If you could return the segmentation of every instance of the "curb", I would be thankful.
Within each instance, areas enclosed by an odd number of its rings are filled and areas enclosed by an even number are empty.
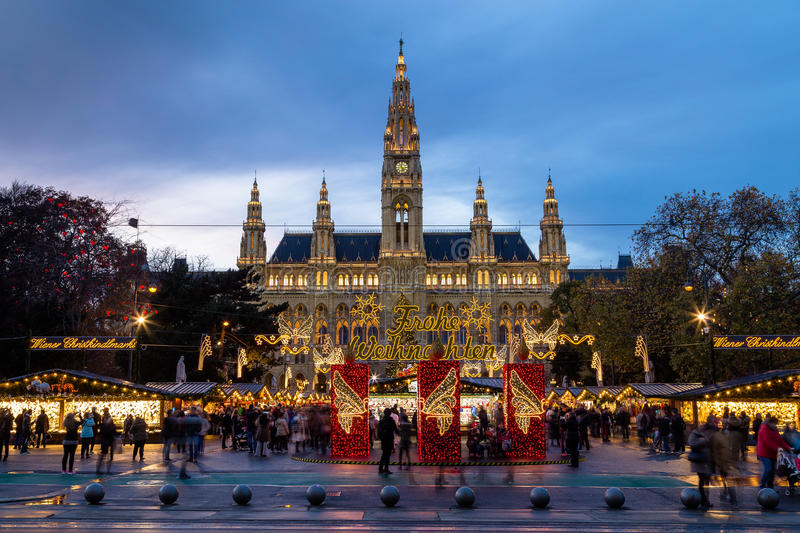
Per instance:
[[[489,466],[493,467],[502,466],[527,466],[546,465],[567,464],[571,463],[569,459],[553,460],[521,461],[514,462],[506,461],[478,462],[415,462],[409,463],[413,466],[447,466],[458,467]],[[379,465],[379,461],[338,460],[336,459],[317,459],[292,456],[292,460],[300,462],[326,464],[366,465]],[[399,465],[399,461],[391,461],[389,465]],[[586,457],[582,457],[578,460],[584,461]]]

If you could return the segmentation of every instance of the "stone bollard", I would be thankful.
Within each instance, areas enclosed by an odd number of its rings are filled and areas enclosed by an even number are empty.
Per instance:
[[[252,497],[252,491],[249,486],[242,484],[235,486],[232,492],[232,497],[236,504],[243,506],[248,504]]]
[[[686,488],[681,491],[680,495],[680,499],[683,505],[688,509],[697,509],[701,503],[702,499],[700,492],[694,488]]]
[[[316,506],[321,505],[324,501],[326,497],[326,493],[324,488],[321,485],[316,484],[309,486],[306,492],[306,497],[310,504]]]
[[[158,495],[159,499],[162,503],[166,505],[170,505],[174,504],[177,500],[179,496],[179,492],[175,485],[171,484],[165,484],[160,488]]]
[[[476,497],[474,491],[470,487],[462,486],[456,491],[455,495],[455,499],[457,503],[460,507],[471,507],[474,503]]]
[[[776,508],[779,503],[779,496],[775,490],[771,488],[762,488],[758,493],[757,498],[758,502],[763,509],[771,510]]]
[[[85,489],[84,494],[84,498],[91,504],[99,504],[105,496],[105,492],[104,488],[101,484],[97,483],[90,483]]]
[[[530,493],[530,500],[532,504],[535,508],[543,509],[547,507],[549,503],[550,499],[550,495],[548,491],[544,488],[540,487],[533,488]]]
[[[388,485],[384,486],[380,492],[380,498],[383,504],[388,507],[394,507],[398,502],[400,498],[400,494],[398,489],[394,486]]]
[[[625,496],[623,492],[618,488],[610,488],[605,491],[604,496],[605,501],[608,506],[613,509],[619,509],[624,505],[625,501]]]

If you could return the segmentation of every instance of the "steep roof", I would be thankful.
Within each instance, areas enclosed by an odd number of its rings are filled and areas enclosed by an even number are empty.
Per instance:
[[[201,396],[206,394],[218,385],[213,382],[149,382],[145,385],[177,396],[192,396],[196,395]]]
[[[381,233],[343,233],[335,232],[334,239],[337,262],[355,261],[376,262],[379,258]],[[426,232],[423,236],[427,259],[431,261],[466,261],[468,257],[470,237],[470,232]],[[311,233],[285,233],[270,258],[270,263],[300,263],[308,261],[311,251]],[[518,230],[509,232],[493,232],[495,254],[499,261],[533,261],[537,259]]]
[[[631,255],[619,255],[616,268],[601,268],[592,269],[570,268],[568,272],[571,280],[576,281],[583,281],[591,277],[595,277],[603,279],[608,282],[613,283],[620,283],[626,280],[627,270],[633,266]]]

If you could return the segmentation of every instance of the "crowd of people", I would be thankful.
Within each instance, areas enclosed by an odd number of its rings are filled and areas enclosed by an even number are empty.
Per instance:
[[[609,443],[612,435],[629,442],[634,424],[639,444],[660,453],[680,455],[688,452],[692,472],[696,473],[703,506],[710,507],[707,488],[715,476],[723,488],[722,499],[735,504],[737,500],[736,487],[741,484],[749,444],[755,444],[757,458],[762,466],[760,487],[773,487],[780,449],[794,454],[800,450],[800,434],[793,423],[789,423],[781,435],[777,428],[778,420],[768,413],[763,419],[759,413],[751,420],[744,411],[738,414],[725,410],[721,417],[711,414],[705,422],[687,434],[687,426],[679,411],[666,406],[633,408],[621,406],[616,409],[554,405],[545,412],[544,421],[549,447],[560,448],[562,456],[570,456],[570,466],[578,468],[580,452],[591,450],[590,436]],[[314,452],[323,455],[329,452],[331,419],[329,407],[317,406],[296,408],[289,406],[262,407],[249,405],[239,407],[221,406],[209,412],[197,407],[171,410],[161,424],[162,460],[170,463],[175,452],[183,459],[180,477],[188,477],[185,465],[198,462],[209,436],[218,436],[222,450],[242,451],[260,457],[277,454]],[[89,413],[66,413],[63,424],[62,474],[74,474],[75,455],[80,446],[80,460],[86,460],[95,454],[95,444],[100,448],[95,467],[96,473],[109,472],[115,455],[127,444],[132,445],[132,460],[144,461],[144,447],[149,435],[148,425],[140,416],[129,415],[118,424],[107,409],[92,408]],[[378,413],[370,411],[368,420],[370,447],[379,441],[382,452],[378,472],[389,473],[391,454],[398,453],[400,467],[410,469],[412,437],[417,431],[417,415],[395,406]],[[486,406],[474,406],[466,435],[468,459],[503,458],[513,450],[514,443],[505,427],[502,406],[497,401],[488,410]],[[36,417],[29,409],[15,416],[6,408],[0,411],[0,459],[6,463],[11,446],[22,454],[30,454],[29,448],[45,448],[52,439],[49,419],[43,409]],[[800,463],[793,454],[791,469],[800,472]]]

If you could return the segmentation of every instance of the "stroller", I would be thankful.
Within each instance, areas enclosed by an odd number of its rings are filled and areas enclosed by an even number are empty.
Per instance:
[[[780,449],[777,461],[777,473],[781,478],[787,478],[788,486],[785,492],[786,497],[794,494],[795,486],[800,480],[800,459],[795,452],[788,452]]]

